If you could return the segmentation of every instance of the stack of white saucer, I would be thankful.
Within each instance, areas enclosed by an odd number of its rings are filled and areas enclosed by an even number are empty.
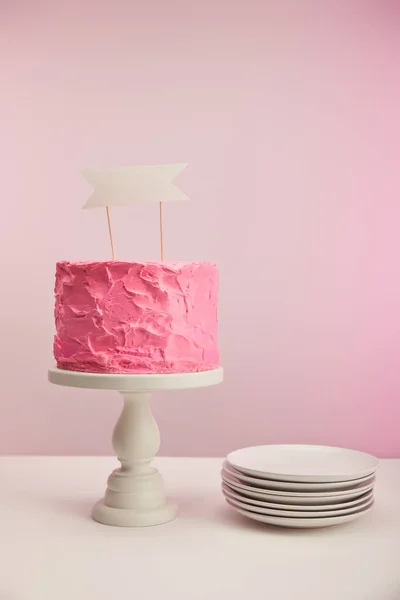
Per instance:
[[[332,526],[350,521],[365,515],[371,510],[373,503],[375,475],[378,464],[378,458],[359,451],[323,446],[301,445],[269,445],[246,448],[232,452],[227,456],[222,469],[222,488],[225,499],[232,508],[248,518],[277,526],[299,528],[315,528]]]

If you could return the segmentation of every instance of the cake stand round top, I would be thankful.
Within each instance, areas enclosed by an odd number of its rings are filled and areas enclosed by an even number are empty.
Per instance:
[[[206,387],[219,384],[223,379],[223,371],[222,367],[210,370],[203,371],[165,374],[120,374],[94,373],[65,370],[55,367],[48,370],[48,380],[54,384],[70,387],[93,389],[105,389],[121,391],[142,391],[173,390]]]

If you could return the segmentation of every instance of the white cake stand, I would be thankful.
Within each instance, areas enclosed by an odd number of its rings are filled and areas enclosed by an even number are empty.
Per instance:
[[[94,520],[107,525],[130,527],[162,524],[176,518],[177,507],[166,500],[162,478],[158,470],[149,466],[160,447],[160,436],[158,427],[150,410],[149,399],[152,392],[158,390],[176,390],[211,386],[220,383],[223,379],[222,367],[213,370],[191,373],[167,374],[104,374],[77,372],[53,368],[48,371],[48,378],[51,383],[64,386],[81,388],[117,390],[123,395],[124,404],[122,412],[115,427],[112,438],[113,447],[122,467],[113,471],[108,479],[105,497],[94,506],[92,516]]]

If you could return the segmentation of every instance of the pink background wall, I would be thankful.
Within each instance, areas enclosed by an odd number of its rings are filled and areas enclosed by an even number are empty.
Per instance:
[[[77,173],[81,167],[183,161],[190,165],[179,181],[194,202],[165,207],[167,257],[215,261],[220,266],[220,347],[227,380],[217,389],[159,394],[152,404],[163,434],[162,453],[184,455],[221,455],[232,448],[256,443],[299,442],[338,444],[369,450],[381,456],[400,456],[400,71],[400,18],[394,2],[327,2],[146,0],[140,2],[91,0],[51,1],[28,0],[1,4],[0,59],[1,89],[1,226],[0,365],[2,388],[0,398],[0,453],[110,453],[110,432],[121,407],[116,394],[66,389],[48,385],[45,372],[51,363],[54,264],[58,259],[107,259],[109,255],[104,211],[81,211],[89,189]],[[112,212],[118,258],[157,258],[157,207],[141,205]]]

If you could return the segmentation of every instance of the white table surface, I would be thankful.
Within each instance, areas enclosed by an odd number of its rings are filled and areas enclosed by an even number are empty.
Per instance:
[[[94,457],[1,457],[0,462],[0,600],[117,600],[122,599],[157,600],[250,600],[400,600],[400,460],[383,460],[379,471],[374,510],[362,520],[336,527],[311,531],[285,530],[251,522],[235,514],[225,503],[220,491],[220,459],[159,459],[155,462],[163,473],[168,492],[181,505],[178,520],[165,525],[143,529],[121,529],[98,524],[90,518],[91,505],[102,496],[107,476],[117,464],[114,458]]]

